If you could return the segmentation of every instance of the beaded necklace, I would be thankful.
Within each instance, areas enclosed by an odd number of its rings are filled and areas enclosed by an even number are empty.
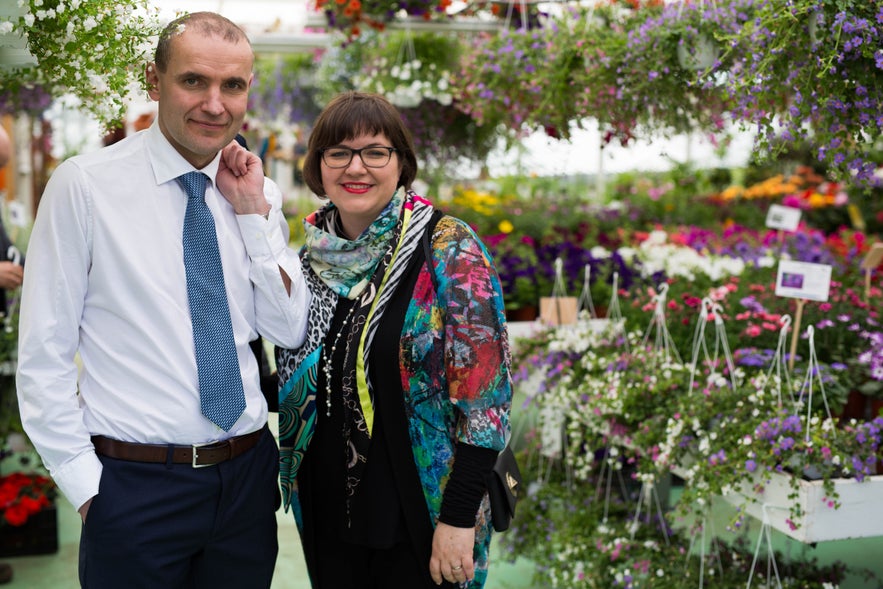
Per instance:
[[[334,358],[337,344],[338,344],[342,335],[346,332],[350,321],[354,314],[354,310],[359,306],[358,300],[354,302],[342,323],[339,330],[335,336],[330,349],[330,357],[326,354],[327,346],[323,345],[321,354],[323,362],[323,371],[325,376],[326,406],[326,416],[331,417],[332,394],[331,389],[331,365],[330,358]]]

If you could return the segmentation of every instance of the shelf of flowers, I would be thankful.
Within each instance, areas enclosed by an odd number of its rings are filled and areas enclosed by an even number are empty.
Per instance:
[[[692,362],[682,362],[664,324],[655,326],[662,334],[654,337],[653,322],[644,333],[613,329],[604,332],[588,322],[555,328],[535,323],[528,339],[517,339],[516,358],[520,378],[528,377],[535,388],[526,392],[527,405],[537,409],[539,431],[564,433],[557,456],[577,483],[595,477],[600,464],[621,471],[627,466],[635,483],[654,485],[673,473],[685,479],[675,513],[700,520],[708,515],[715,497],[723,497],[736,507],[740,517],[760,517],[791,537],[808,543],[883,534],[883,515],[869,508],[883,499],[883,476],[875,475],[883,431],[883,417],[868,421],[842,420],[830,414],[839,410],[836,383],[828,366],[799,364],[792,370],[785,366],[785,354],[767,356],[764,366],[753,367],[742,349],[729,358],[723,321],[709,323],[708,335],[697,325]]]

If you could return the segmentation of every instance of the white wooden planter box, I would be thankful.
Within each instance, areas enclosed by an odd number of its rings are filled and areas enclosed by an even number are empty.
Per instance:
[[[792,530],[786,520],[790,519],[791,491],[789,476],[773,472],[771,480],[762,493],[754,496],[755,501],[749,501],[745,506],[746,513],[763,520],[764,510],[772,527],[795,539],[806,543],[878,536],[883,536],[883,475],[870,476],[860,483],[853,479],[837,479],[834,485],[839,496],[840,508],[832,508],[824,501],[826,494],[821,481],[801,480],[797,499],[802,509],[803,516],[796,530]],[[722,497],[728,502],[737,505],[744,503],[740,492]]]

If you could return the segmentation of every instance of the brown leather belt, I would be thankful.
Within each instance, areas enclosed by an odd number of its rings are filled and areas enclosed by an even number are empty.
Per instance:
[[[217,442],[187,446],[152,444],[141,444],[120,441],[98,435],[91,437],[96,453],[112,458],[136,462],[190,464],[195,468],[200,468],[215,465],[237,457],[254,447],[267,427],[265,426],[257,431]]]

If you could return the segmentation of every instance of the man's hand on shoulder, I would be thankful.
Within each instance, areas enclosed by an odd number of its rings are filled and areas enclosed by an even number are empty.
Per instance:
[[[263,166],[260,158],[240,145],[236,141],[232,141],[222,152],[219,168],[216,180],[218,189],[221,193],[231,204],[237,214],[258,214],[266,216],[271,208],[263,194],[264,178]]]

